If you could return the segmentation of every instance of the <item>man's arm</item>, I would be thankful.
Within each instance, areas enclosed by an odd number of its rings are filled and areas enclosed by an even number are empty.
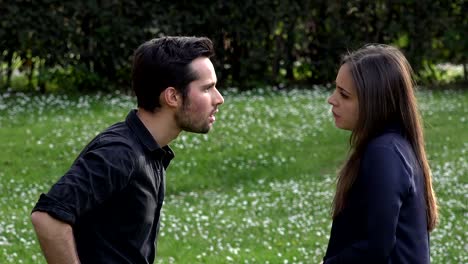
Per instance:
[[[42,250],[46,259],[49,264],[79,264],[80,262],[76,250],[72,227],[68,224],[52,217],[44,212],[36,211],[31,214],[31,219]]]

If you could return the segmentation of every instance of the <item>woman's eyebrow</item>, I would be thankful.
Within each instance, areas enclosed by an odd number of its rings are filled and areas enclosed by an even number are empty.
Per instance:
[[[337,84],[336,83],[336,87],[341,90],[341,91],[346,93],[347,94],[351,94],[348,90],[342,87]]]

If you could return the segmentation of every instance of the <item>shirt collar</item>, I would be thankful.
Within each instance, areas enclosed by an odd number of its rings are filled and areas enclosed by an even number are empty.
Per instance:
[[[175,156],[172,150],[169,146],[165,146],[161,148],[159,144],[156,141],[140,119],[137,115],[137,109],[132,109],[128,114],[126,118],[126,122],[130,128],[135,134],[145,148],[149,151],[156,154],[161,154],[159,155],[164,156],[170,160]]]

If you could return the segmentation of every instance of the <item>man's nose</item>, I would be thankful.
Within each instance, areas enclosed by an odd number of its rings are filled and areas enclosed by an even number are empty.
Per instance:
[[[215,101],[216,105],[219,105],[224,103],[224,99],[222,95],[216,87],[215,89],[216,93],[215,94]]]

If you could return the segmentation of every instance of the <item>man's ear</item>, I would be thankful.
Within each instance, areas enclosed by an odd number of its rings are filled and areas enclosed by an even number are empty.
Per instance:
[[[182,98],[180,93],[173,87],[167,87],[161,94],[162,103],[170,107],[177,107],[182,104]]]

